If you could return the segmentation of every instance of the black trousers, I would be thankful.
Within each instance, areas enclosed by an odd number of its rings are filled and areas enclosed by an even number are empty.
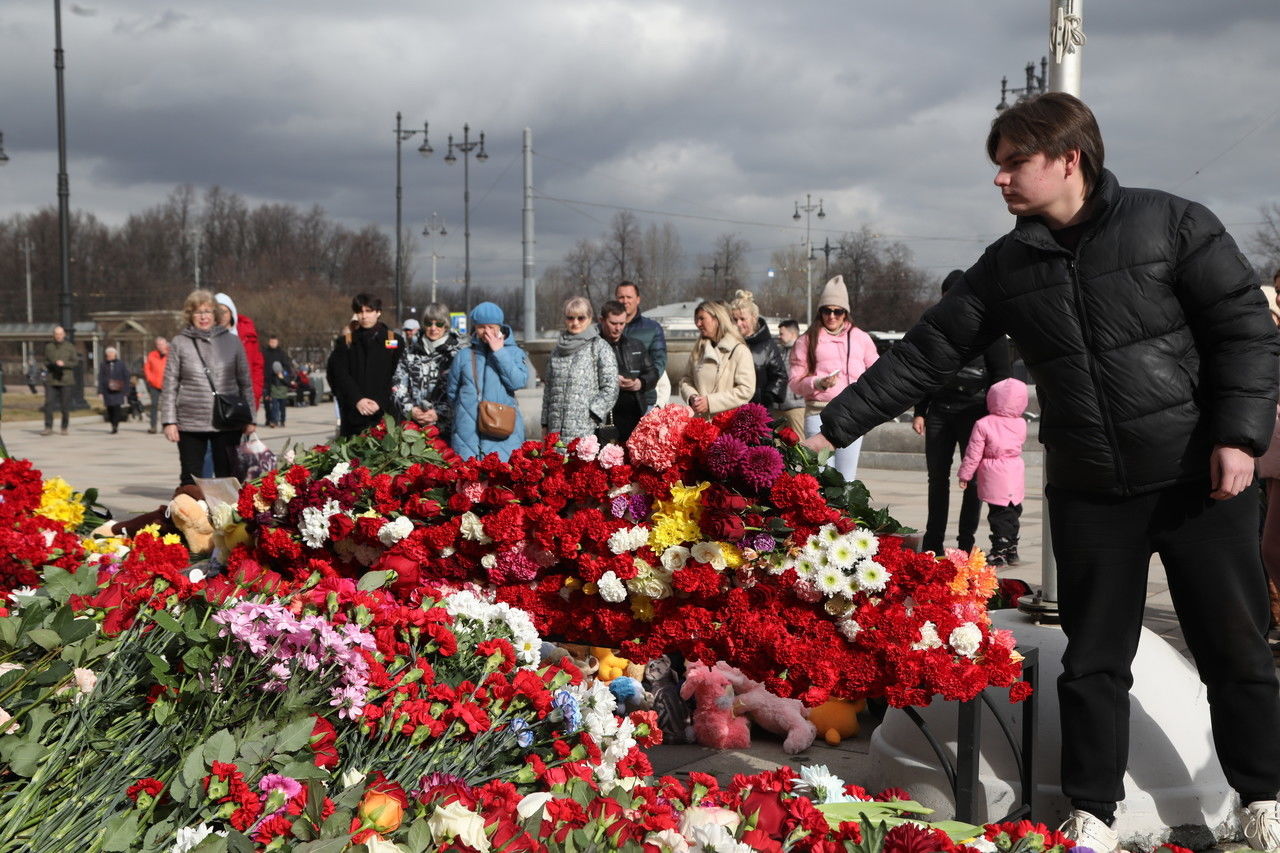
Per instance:
[[[988,504],[988,520],[991,531],[991,541],[993,552],[1011,545],[1016,547],[1018,541],[1020,528],[1020,516],[1022,512],[1022,504],[1010,504],[1006,505]]]
[[[925,448],[928,482],[928,495],[926,529],[922,544],[922,549],[942,553],[946,536],[951,488],[951,467],[957,446],[962,457],[968,443],[970,434],[977,420],[986,414],[982,409],[973,409],[962,412],[930,412],[925,420]],[[975,487],[964,489],[962,495],[957,543],[961,550],[969,550],[973,547],[980,516],[981,504]]]
[[[1208,483],[1178,485],[1130,498],[1111,498],[1048,487],[1049,515],[1057,564],[1061,621],[1068,640],[1058,683],[1062,734],[1062,780],[1064,793],[1078,805],[1121,801],[1128,754],[1131,669],[1142,625],[1149,561],[1153,552],[1161,556],[1182,631],[1208,693],[1214,744],[1227,781],[1246,800],[1273,797],[1280,788],[1280,690],[1267,640],[1268,596],[1258,548],[1258,497],[1256,485],[1227,501],[1210,500]]]
[[[123,405],[105,405],[106,413],[108,422],[112,425],[114,431],[123,419]]]
[[[45,404],[44,411],[46,429],[52,428],[55,407],[61,412],[61,429],[66,430],[69,425],[69,416],[73,389],[71,385],[65,385],[59,386],[45,385]]]
[[[210,447],[213,463],[213,473],[215,477],[232,477],[232,455],[238,446],[241,434],[237,429],[228,431],[202,432],[179,431],[178,447],[181,472],[180,485],[194,485],[194,478],[202,474],[206,449]]]

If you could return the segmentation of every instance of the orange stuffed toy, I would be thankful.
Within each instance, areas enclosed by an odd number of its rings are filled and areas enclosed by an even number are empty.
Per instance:
[[[856,702],[834,699],[810,709],[809,720],[816,727],[817,731],[829,745],[836,746],[844,739],[855,737],[861,729],[857,714],[866,707],[865,699]]]

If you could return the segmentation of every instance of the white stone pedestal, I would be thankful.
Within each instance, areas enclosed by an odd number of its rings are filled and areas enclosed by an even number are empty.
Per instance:
[[[1239,836],[1235,794],[1228,786],[1213,750],[1206,693],[1192,665],[1159,636],[1144,628],[1133,668],[1129,770],[1125,778],[1126,798],[1120,805],[1115,826],[1124,844],[1149,848],[1168,839],[1170,826],[1205,825],[1218,841]],[[1015,610],[992,612],[996,627],[1012,630],[1020,645],[1039,648],[1040,675],[1033,816],[1054,827],[1071,809],[1060,788],[1060,725],[1056,686],[1066,636],[1056,627],[1036,625]],[[905,714],[892,708],[870,740],[871,790],[892,786],[902,787],[935,811],[935,819],[954,815],[951,791],[925,738]],[[998,819],[1012,810],[1018,795],[1017,771],[1013,753],[988,709],[983,708],[977,821]],[[919,711],[936,737],[954,754],[956,743],[956,705],[938,702]],[[1019,708],[1009,703],[1006,690],[987,691],[1020,744]],[[988,811],[981,814],[984,796]]]

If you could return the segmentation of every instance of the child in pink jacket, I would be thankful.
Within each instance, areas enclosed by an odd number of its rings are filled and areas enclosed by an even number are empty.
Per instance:
[[[987,393],[988,415],[978,420],[973,428],[958,475],[960,489],[965,489],[977,473],[978,497],[989,506],[988,520],[991,530],[991,549],[987,563],[994,566],[1017,565],[1019,561],[1017,549],[1020,516],[1025,495],[1025,469],[1021,453],[1027,434],[1027,425],[1022,416],[1028,404],[1028,387],[1020,380],[1009,378],[991,385]]]

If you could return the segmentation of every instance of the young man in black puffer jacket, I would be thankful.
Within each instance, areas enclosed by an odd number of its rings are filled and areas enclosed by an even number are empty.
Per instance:
[[[1216,217],[1203,206],[1162,192],[1122,187],[1103,167],[1103,144],[1092,111],[1071,95],[1050,92],[1009,108],[995,119],[986,144],[1004,202],[1018,218],[1014,231],[997,241],[900,343],[825,408],[821,433],[804,442],[813,449],[844,446],[930,392],[1004,333],[1013,338],[1037,387],[1042,413],[1040,439],[1045,449],[1049,518],[1058,566],[1060,616],[1068,640],[1058,689],[1062,724],[1062,784],[1075,809],[1065,828],[1079,843],[1105,853],[1119,844],[1111,823],[1122,792],[1128,754],[1128,696],[1142,616],[1150,554],[1160,553],[1184,634],[1207,689],[1219,762],[1243,804],[1246,841],[1257,850],[1280,851],[1280,693],[1267,641],[1267,596],[1257,539],[1259,502],[1253,475],[1254,458],[1266,450],[1275,417],[1279,339],[1251,266]]]
[[[345,437],[356,435],[380,422],[387,413],[395,414],[391,405],[393,376],[403,350],[403,340],[381,322],[381,299],[361,292],[352,301],[353,319],[345,333],[337,338],[327,364],[327,377],[340,411],[340,436]]]

